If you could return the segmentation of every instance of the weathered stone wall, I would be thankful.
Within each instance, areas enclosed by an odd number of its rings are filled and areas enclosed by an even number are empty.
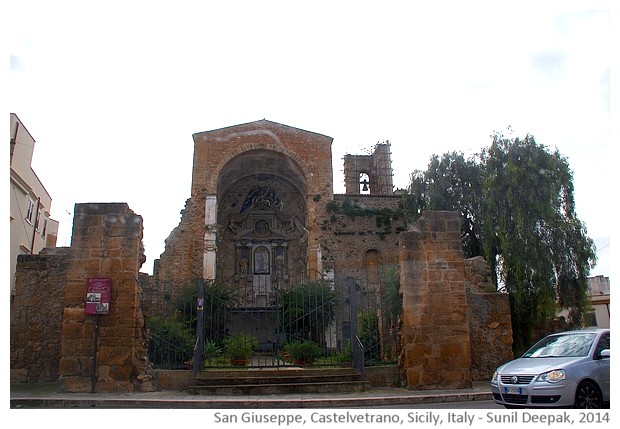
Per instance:
[[[465,260],[465,283],[467,290],[468,310],[471,344],[472,368],[472,379],[478,381],[489,380],[498,366],[513,359],[512,343],[513,341],[509,298],[507,294],[494,292],[495,288],[491,280],[491,270],[484,258],[480,257]]]
[[[221,195],[230,183],[241,179],[245,175],[240,159],[247,157],[255,169],[256,174],[287,175],[286,180],[302,183],[306,208],[306,227],[308,231],[308,262],[310,271],[337,271],[343,279],[349,276],[365,278],[363,263],[364,253],[370,249],[378,249],[384,266],[398,264],[398,233],[404,229],[404,219],[393,219],[391,225],[377,224],[377,216],[358,216],[336,215],[327,208],[330,202],[341,204],[347,199],[352,200],[359,209],[380,212],[387,210],[397,211],[402,198],[395,196],[333,195],[333,179],[330,137],[267,121],[257,121],[216,130],[194,134],[194,151],[192,197],[187,200],[180,223],[166,240],[166,249],[154,266],[154,287],[159,290],[165,289],[164,283],[179,285],[198,278],[202,272],[205,226],[205,202],[207,195]],[[285,156],[289,167],[275,172],[272,165],[261,164],[262,157],[276,163]],[[217,261],[235,259],[220,241],[217,253]],[[219,238],[226,225],[221,223]]]
[[[189,280],[198,278],[194,270],[199,269],[194,260],[199,254],[195,251],[196,242],[191,236],[191,213],[189,209],[191,206],[191,199],[188,199],[184,209],[180,212],[181,217],[179,225],[171,232],[165,241],[165,251],[161,254],[159,259],[154,262],[153,275],[154,288],[158,290],[169,290],[172,295],[176,290],[170,285],[179,284],[183,284]]]
[[[69,392],[127,392],[135,390],[152,390],[153,386],[148,371],[148,347],[145,324],[141,309],[141,291],[138,281],[139,268],[144,261],[142,241],[142,218],[131,211],[126,204],[117,203],[91,204],[76,204],[66,289],[62,329],[62,347],[59,372],[62,390]],[[112,290],[109,314],[97,315],[85,315],[85,293],[89,277],[112,278]],[[97,320],[98,324],[98,342],[94,342]],[[96,367],[93,374],[93,363],[96,356]]]
[[[430,389],[439,387],[446,388],[469,388],[472,382],[470,340],[467,297],[464,282],[464,260],[462,254],[458,214],[454,212],[426,212],[409,231],[400,234],[400,268],[401,290],[403,294],[403,315],[401,365],[404,379],[408,388]]]
[[[357,196],[341,195],[334,195],[334,201],[339,207],[338,212],[327,210],[324,219],[319,223],[322,234],[321,243],[323,256],[326,266],[333,267],[336,274],[336,281],[341,282],[348,277],[359,279],[366,279],[366,268],[364,264],[365,253],[369,250],[377,250],[381,258],[380,267],[382,271],[391,266],[398,264],[399,246],[398,248],[399,233],[405,230],[405,220],[402,214],[398,215],[400,197]],[[343,205],[347,199],[352,208],[349,213],[356,214],[352,216],[342,212]]]
[[[383,209],[395,210],[399,209],[402,201],[402,197],[397,195],[388,196],[366,195],[357,195],[335,194],[333,197],[334,201],[341,203],[348,199],[355,205],[363,209],[373,209],[379,211]]]
[[[471,385],[473,370],[477,377],[483,377],[492,361],[485,362],[475,369],[471,369],[472,353],[483,349],[470,347],[470,332],[475,331],[472,338],[480,342],[485,334],[490,344],[499,344],[507,339],[495,327],[495,319],[504,309],[504,298],[472,290],[470,294],[476,308],[470,310],[465,282],[465,264],[462,254],[458,214],[450,212],[429,212],[408,231],[401,209],[401,196],[333,195],[332,180],[331,138],[264,120],[196,134],[191,193],[178,226],[167,239],[165,251],[154,264],[154,281],[148,282],[153,304],[161,294],[170,295],[168,287],[184,284],[204,274],[203,265],[215,268],[223,281],[234,276],[238,267],[235,261],[237,243],[225,238],[227,230],[236,231],[227,221],[238,208],[236,198],[243,202],[251,186],[268,184],[275,189],[278,182],[287,182],[282,187],[285,207],[296,206],[288,215],[304,217],[304,246],[298,254],[308,255],[303,264],[289,265],[289,272],[298,274],[305,269],[333,276],[337,288],[341,288],[351,276],[363,284],[381,284],[377,280],[389,267],[398,266],[404,300],[402,369],[408,386],[424,388],[443,387],[467,387]],[[218,219],[206,225],[205,215],[217,212]],[[367,296],[376,292],[369,287]],[[251,231],[246,224],[242,231]]]
[[[230,184],[247,176],[265,174],[275,176],[282,175],[298,184],[306,206],[306,219],[305,226],[308,230],[309,262],[312,268],[319,269],[321,264],[314,260],[320,252],[320,230],[317,226],[324,217],[325,203],[333,198],[331,143],[330,137],[264,120],[194,134],[194,152],[191,197],[187,202],[179,225],[167,240],[166,249],[157,263],[156,281],[172,282],[180,284],[203,275],[203,256],[205,249],[205,203],[208,195],[222,198]],[[282,162],[287,166],[286,171],[275,169],[277,162]],[[217,253],[217,259],[230,258],[231,255]],[[251,165],[248,171],[243,171],[244,163]]]
[[[64,307],[66,276],[68,265],[69,247],[43,249],[38,255],[19,255],[17,262],[14,300],[11,305],[10,340],[11,347],[10,354],[11,382],[46,382],[58,380],[61,343],[61,326]]]

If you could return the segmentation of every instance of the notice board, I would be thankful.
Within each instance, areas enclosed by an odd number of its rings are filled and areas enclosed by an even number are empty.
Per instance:
[[[111,294],[112,282],[112,278],[88,278],[87,283],[87,287],[85,309],[85,314],[109,314]]]

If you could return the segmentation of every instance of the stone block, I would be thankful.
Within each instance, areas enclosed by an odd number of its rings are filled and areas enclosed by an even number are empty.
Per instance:
[[[113,348],[118,348],[133,347],[138,346],[138,339],[133,337],[129,337],[113,336],[111,337],[109,336],[107,337],[100,338],[99,345],[100,347]]]
[[[28,373],[28,369],[26,368],[17,368],[11,367],[10,372],[10,382],[13,383],[24,383],[29,381]]]
[[[411,388],[412,387],[418,386],[422,384],[421,369],[418,367],[407,367],[405,373],[407,384],[407,386]]]
[[[458,369],[454,369],[450,370],[450,369],[444,371],[443,374],[445,381],[451,384],[458,384],[468,379],[467,374],[469,367],[465,369],[460,370]]]
[[[131,366],[122,366],[114,365],[109,368],[110,369],[109,374],[113,380],[125,382],[130,382],[131,378],[134,368]]]
[[[62,334],[64,338],[73,340],[80,339],[84,339],[84,324],[81,322],[69,321],[65,321],[62,327]]]
[[[88,374],[84,374],[80,360],[76,357],[70,356],[72,357],[61,357],[60,362],[59,371],[61,376],[82,376]]]
[[[98,365],[132,365],[132,355],[133,350],[132,347],[116,347],[100,346],[98,350],[98,360],[97,358]]]
[[[62,356],[92,356],[94,352],[94,347],[92,339],[71,339],[63,338],[62,345]]]
[[[469,354],[468,350],[465,350],[464,345],[469,342],[469,338],[460,338],[460,341],[449,342],[445,343],[440,346],[440,356],[443,358],[466,358]]]
[[[408,362],[418,362],[426,357],[432,353],[432,346],[428,344],[408,344],[406,347],[406,357]]]
[[[92,388],[92,383],[90,377],[70,377],[61,376],[60,380],[61,384],[60,391],[68,393],[90,393]]]
[[[65,307],[63,310],[63,326],[68,323],[76,323],[81,324],[85,322],[86,316],[84,308],[78,307]]]

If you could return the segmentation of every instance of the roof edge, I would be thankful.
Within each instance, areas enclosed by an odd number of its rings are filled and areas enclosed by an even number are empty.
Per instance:
[[[321,136],[333,140],[333,137],[328,136],[323,134],[284,124],[273,121],[268,120],[264,118],[263,119],[234,125],[224,127],[206,131],[198,132],[192,134],[193,137],[210,133],[215,132],[223,131],[228,129],[255,124],[269,124],[284,127],[301,131],[306,133]]]

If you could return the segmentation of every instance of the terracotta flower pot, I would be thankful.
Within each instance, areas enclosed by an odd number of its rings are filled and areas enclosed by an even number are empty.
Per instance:
[[[247,366],[249,360],[244,358],[232,358],[231,361],[231,365],[234,366]]]

